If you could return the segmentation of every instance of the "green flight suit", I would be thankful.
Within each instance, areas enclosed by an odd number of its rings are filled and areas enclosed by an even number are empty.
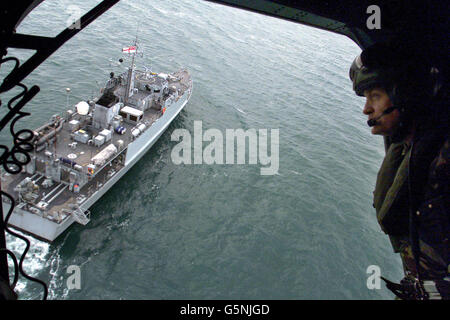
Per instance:
[[[409,242],[409,211],[407,182],[408,176],[408,160],[410,152],[410,146],[405,143],[392,143],[387,152],[377,176],[377,181],[374,193],[374,204],[377,214],[377,219],[383,231],[388,234],[395,253],[400,253],[402,260],[405,273],[408,271],[415,272],[415,268],[414,259],[412,259],[411,248]]]
[[[428,167],[421,167],[422,173],[425,178],[421,182],[424,192],[416,212],[419,232],[420,266],[422,279],[442,279],[449,276],[449,219],[448,200],[449,144],[448,139],[441,147],[438,153]],[[409,159],[411,151],[411,146],[405,143],[392,143],[387,151],[377,177],[377,181],[374,193],[374,205],[377,215],[377,219],[383,231],[388,234],[394,251],[400,254],[403,264],[405,275],[410,274],[417,277],[416,265],[412,251],[411,240],[409,234],[409,219],[408,172],[410,163]],[[415,149],[425,149],[427,143],[423,143]]]

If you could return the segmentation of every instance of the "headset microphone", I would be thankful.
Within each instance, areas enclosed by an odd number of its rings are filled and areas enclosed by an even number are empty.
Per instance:
[[[387,109],[379,116],[377,118],[371,119],[367,121],[367,125],[370,127],[372,127],[376,125],[379,119],[380,119],[384,116],[391,113],[392,112],[397,108],[393,106],[392,106]]]

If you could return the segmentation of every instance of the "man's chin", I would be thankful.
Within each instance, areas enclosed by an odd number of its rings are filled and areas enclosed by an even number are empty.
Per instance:
[[[375,127],[372,127],[371,131],[372,135],[382,135],[382,134],[379,130],[378,126],[373,126]]]
[[[372,126],[371,133],[372,135],[389,136],[391,136],[391,134],[382,130],[382,128],[380,128],[377,126],[373,127]]]

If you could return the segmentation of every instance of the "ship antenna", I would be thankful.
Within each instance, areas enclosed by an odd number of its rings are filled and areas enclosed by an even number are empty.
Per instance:
[[[139,29],[140,25],[140,22],[138,22],[137,30],[136,33],[135,42],[135,46],[137,46],[138,38]]]

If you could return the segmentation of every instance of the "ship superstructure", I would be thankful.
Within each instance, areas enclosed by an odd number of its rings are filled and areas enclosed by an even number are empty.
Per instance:
[[[134,50],[132,63],[127,71],[117,76],[113,72],[100,93],[99,97],[79,103],[64,113],[52,116],[49,122],[35,130],[34,149],[31,153],[31,160],[21,173],[13,175],[6,173],[2,174],[2,188],[15,198],[16,205],[9,221],[10,225],[47,241],[53,241],[74,222],[86,225],[90,219],[89,208],[116,182],[128,171],[157,140],[186,104],[192,94],[192,81],[187,70],[183,69],[172,73],[155,73],[146,68],[142,71],[134,68]],[[8,199],[3,197],[3,212],[8,212],[10,205]]]

